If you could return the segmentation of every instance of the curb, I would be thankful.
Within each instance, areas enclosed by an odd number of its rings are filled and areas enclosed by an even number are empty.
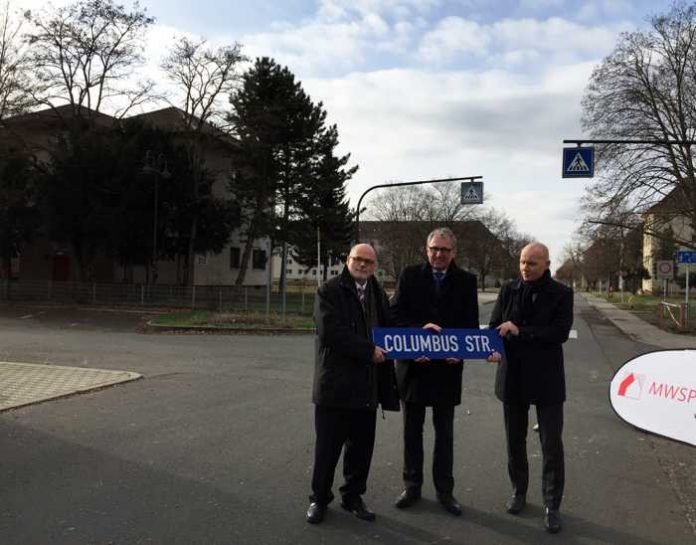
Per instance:
[[[289,328],[267,327],[224,327],[202,326],[180,326],[152,324],[149,320],[141,332],[147,333],[153,333],[157,334],[162,333],[191,334],[314,334],[315,328]]]

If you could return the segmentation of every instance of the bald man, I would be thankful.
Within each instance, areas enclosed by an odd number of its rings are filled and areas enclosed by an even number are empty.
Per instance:
[[[376,515],[367,508],[363,501],[374,445],[377,404],[386,410],[400,410],[393,361],[385,359],[385,350],[372,342],[372,328],[388,326],[389,314],[388,300],[383,290],[374,277],[378,265],[374,249],[369,244],[358,244],[351,249],[342,274],[326,282],[319,288],[315,299],[316,351],[313,396],[315,407],[315,421],[316,441],[310,505],[306,514],[306,520],[313,524],[321,523],[333,498],[332,487],[336,466],[343,448],[343,473],[345,481],[339,490],[342,497],[341,506],[361,520],[372,521]]]
[[[561,529],[560,508],[564,486],[564,456],[562,440],[563,406],[566,396],[562,345],[568,338],[573,319],[573,290],[551,279],[549,268],[550,264],[548,248],[540,243],[531,243],[523,248],[520,257],[520,278],[502,286],[491,317],[490,327],[496,329],[504,340],[506,356],[499,364],[496,376],[496,396],[502,401],[508,454],[508,471],[514,493],[504,506],[509,514],[517,515],[525,508],[529,476],[526,443],[529,405],[536,406],[542,452],[542,491],[545,509],[544,524],[548,532],[557,534]]]

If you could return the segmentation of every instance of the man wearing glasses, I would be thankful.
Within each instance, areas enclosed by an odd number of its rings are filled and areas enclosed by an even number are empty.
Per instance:
[[[461,506],[453,494],[453,431],[454,409],[461,401],[461,389],[463,361],[459,359],[435,360],[422,357],[417,359],[397,362],[397,377],[404,418],[404,458],[403,479],[405,488],[396,501],[396,507],[404,509],[420,500],[423,480],[423,429],[426,407],[431,407],[435,436],[432,474],[438,500],[447,511],[457,516],[461,514]],[[420,327],[438,332],[443,328],[479,328],[476,276],[458,268],[454,261],[456,253],[456,238],[449,228],[437,228],[428,235],[426,245],[427,263],[408,266],[401,273],[391,305],[392,315],[396,325],[402,327]]]
[[[310,505],[305,518],[309,523],[318,524],[324,519],[328,505],[333,499],[332,486],[337,463],[343,448],[343,473],[345,481],[339,490],[342,497],[341,506],[361,520],[375,520],[375,514],[365,506],[361,496],[365,493],[374,445],[377,403],[385,410],[399,410],[399,404],[393,362],[385,358],[385,350],[372,342],[372,328],[389,326],[389,309],[386,295],[374,277],[377,261],[374,249],[369,244],[358,244],[352,248],[341,275],[326,282],[319,288],[315,299],[316,351],[313,397],[315,405],[315,421],[316,441]]]

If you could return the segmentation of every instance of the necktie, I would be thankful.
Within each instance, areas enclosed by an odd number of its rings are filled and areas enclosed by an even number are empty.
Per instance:
[[[359,300],[364,310],[365,307],[365,295],[366,285],[357,285],[357,291]]]
[[[444,272],[440,271],[435,271],[434,273],[436,292],[438,292],[439,293],[442,287],[443,282],[445,274]]]

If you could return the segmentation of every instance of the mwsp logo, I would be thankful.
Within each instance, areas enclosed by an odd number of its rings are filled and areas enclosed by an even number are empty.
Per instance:
[[[618,387],[618,396],[624,397],[637,400],[641,399],[646,378],[645,375],[630,372],[626,377],[621,380]]]

